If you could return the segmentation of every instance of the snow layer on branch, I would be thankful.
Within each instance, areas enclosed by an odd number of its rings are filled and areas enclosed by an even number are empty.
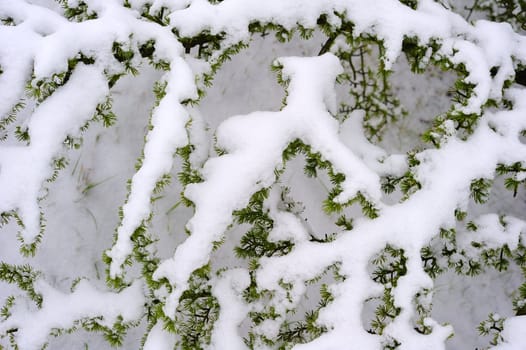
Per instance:
[[[173,164],[173,157],[177,148],[184,146],[187,142],[187,138],[185,125],[189,120],[189,112],[181,105],[181,101],[197,97],[193,82],[193,74],[185,61],[179,58],[172,61],[172,68],[166,77],[167,86],[166,93],[153,113],[151,122],[152,130],[148,133],[144,150],[144,157],[142,165],[132,179],[131,190],[129,197],[123,208],[123,220],[117,231],[117,241],[107,255],[113,259],[110,268],[110,275],[113,279],[122,272],[121,266],[132,250],[132,244],[130,238],[133,233],[149,216],[151,211],[150,202],[151,196],[158,180],[165,174],[169,173]]]
[[[43,38],[41,41],[35,56],[35,74],[37,78],[43,78],[66,70],[68,59],[75,56],[80,52],[90,57],[96,57],[105,65],[109,66],[110,72],[118,67],[112,68],[112,46],[114,42],[124,43],[133,42],[143,43],[151,39],[155,40],[157,58],[165,59],[169,62],[182,54],[182,46],[173,36],[167,28],[148,22],[137,19],[137,14],[123,7],[114,1],[95,2],[91,1],[91,6],[99,12],[99,18],[79,23],[68,23],[67,27]]]
[[[307,242],[297,244],[291,253],[280,257],[264,258],[260,260],[261,266],[257,273],[258,286],[263,289],[280,290],[280,281],[301,285],[320,274],[326,267],[342,261],[341,271],[348,279],[332,288],[335,300],[320,312],[319,322],[328,327],[329,331],[311,343],[297,346],[298,349],[341,348],[341,344],[352,344],[358,348],[377,348],[381,340],[367,333],[361,324],[361,311],[365,300],[378,294],[378,287],[369,277],[366,270],[369,258],[382,249],[386,243],[404,249],[407,259],[407,274],[401,277],[394,291],[395,304],[403,309],[401,314],[385,329],[385,333],[401,342],[402,349],[421,349],[424,343],[427,349],[443,349],[444,342],[451,332],[451,328],[438,325],[431,320],[426,321],[433,327],[433,334],[423,336],[417,333],[410,322],[414,314],[412,303],[413,297],[419,290],[432,288],[432,281],[422,268],[420,250],[438,231],[441,226],[454,223],[453,212],[458,205],[468,200],[470,182],[475,178],[492,178],[497,163],[512,163],[526,158],[526,147],[518,140],[518,134],[502,136],[488,126],[488,117],[483,117],[478,128],[468,141],[452,139],[439,149],[421,152],[421,165],[416,169],[423,187],[405,202],[385,207],[378,219],[357,222],[353,230],[332,242],[323,244]],[[499,112],[502,123],[525,122],[518,119],[526,110]],[[521,231],[515,222],[503,238],[508,242],[517,242]],[[515,92],[515,99],[526,99],[526,91]]]
[[[100,12],[98,19],[77,23],[71,23],[56,13],[43,7],[29,4],[24,1],[2,2],[0,6],[0,15],[4,18],[13,18],[17,26],[0,26],[0,37],[5,44],[0,49],[0,62],[3,72],[0,76],[0,86],[10,86],[10,89],[4,88],[0,102],[0,115],[4,115],[21,96],[25,83],[29,78],[34,60],[34,74],[37,79],[49,77],[53,74],[67,71],[68,59],[75,57],[80,52],[87,56],[97,58],[99,66],[106,66],[110,72],[115,69],[111,52],[113,41],[124,43],[134,40],[141,43],[151,39],[155,39],[156,57],[170,61],[183,53],[182,45],[173,36],[169,29],[138,19],[136,12],[128,10],[115,1],[94,2],[88,1],[89,5]]]
[[[18,209],[20,217],[24,223],[24,230],[21,235],[25,243],[32,243],[40,231],[40,212],[37,200],[40,196],[40,191],[42,184],[52,173],[52,158],[63,148],[63,140],[69,135],[77,135],[80,129],[87,121],[91,119],[96,106],[103,102],[108,92],[106,79],[98,68],[79,64],[73,73],[67,85],[60,88],[37,108],[28,123],[29,133],[31,141],[29,146],[9,146],[0,148],[0,195],[2,199],[0,203],[0,212]]]
[[[291,141],[300,138],[332,164],[335,171],[346,175],[339,201],[345,202],[360,192],[382,209],[377,220],[356,220],[354,230],[342,233],[333,243],[311,243],[296,217],[277,211],[273,195],[266,204],[276,225],[270,239],[293,238],[295,245],[290,255],[262,259],[256,277],[259,288],[277,291],[276,300],[283,299],[282,307],[294,307],[305,294],[305,282],[319,275],[326,267],[339,262],[346,281],[329,286],[335,300],[320,311],[319,321],[329,331],[308,344],[296,345],[297,349],[342,349],[342,343],[350,348],[377,349],[388,336],[402,342],[401,349],[442,349],[451,329],[429,319],[424,322],[433,329],[430,335],[418,334],[413,328],[415,293],[432,287],[432,281],[423,271],[419,251],[443,225],[454,224],[453,210],[468,200],[470,182],[475,178],[493,178],[496,164],[523,161],[526,157],[525,145],[517,137],[525,127],[526,97],[524,90],[509,90],[508,97],[514,101],[514,110],[483,115],[467,142],[451,136],[437,149],[419,152],[416,175],[423,188],[403,202],[390,206],[382,204],[379,175],[400,174],[405,170],[405,157],[391,156],[366,141],[360,123],[364,115],[357,111],[340,127],[330,114],[337,108],[332,84],[342,69],[336,57],[330,54],[313,58],[280,58],[284,77],[289,79],[287,105],[281,112],[258,112],[229,118],[217,130],[217,142],[228,154],[208,160],[203,167],[204,182],[188,186],[185,195],[195,203],[195,214],[188,224],[191,236],[175,250],[174,257],[162,263],[153,277],[166,278],[175,286],[164,307],[165,314],[175,318],[175,309],[193,271],[209,261],[214,241],[220,240],[232,221],[232,211],[245,207],[252,193],[275,183],[274,169],[282,167],[282,152]],[[42,182],[50,175],[50,164],[66,135],[75,135],[109,93],[105,73],[111,74],[121,69],[112,56],[113,41],[136,44],[155,39],[156,58],[166,59],[172,70],[163,78],[167,83],[166,94],[152,114],[152,128],[147,137],[142,165],[134,178],[115,246],[107,254],[112,258],[111,277],[121,274],[121,265],[132,250],[130,235],[150,216],[150,197],[158,179],[171,170],[174,150],[188,142],[185,126],[191,113],[180,102],[196,97],[193,68],[170,29],[174,28],[183,36],[196,35],[207,29],[213,34],[226,33],[226,45],[249,38],[250,22],[275,23],[291,29],[298,24],[313,28],[321,13],[327,14],[329,22],[337,26],[340,20],[335,11],[354,23],[354,35],[369,32],[385,43],[385,61],[387,68],[399,57],[404,37],[416,37],[421,45],[435,39],[441,46],[439,54],[466,68],[466,82],[475,84],[475,93],[461,109],[464,113],[478,113],[488,98],[500,98],[504,81],[513,77],[515,60],[526,63],[526,41],[507,25],[480,21],[473,26],[431,0],[421,0],[416,11],[395,0],[362,1],[354,0],[307,1],[293,0],[226,0],[214,5],[205,0],[173,2],[158,0],[151,6],[153,11],[165,5],[173,10],[170,28],[143,21],[136,10],[123,8],[118,0],[85,0],[98,14],[98,19],[72,24],[49,10],[37,10],[24,1],[0,3],[0,13],[22,23],[12,28],[0,26],[0,40],[12,46],[8,51],[0,47],[0,90],[9,89],[0,102],[2,116],[17,101],[32,70],[38,80],[68,70],[68,60],[81,52],[97,60],[93,66],[78,65],[67,82],[40,105],[28,121],[31,144],[26,147],[3,147],[0,151],[0,211],[18,210],[26,228],[22,236],[28,244],[40,231],[38,201]],[[59,294],[40,281],[37,287],[44,296],[43,308],[32,313],[18,308],[1,329],[18,327],[19,346],[29,349],[41,346],[52,327],[66,327],[80,318],[102,315],[109,326],[120,313],[126,321],[138,318],[144,302],[139,282],[119,294],[99,293],[82,281],[71,295]],[[360,316],[366,299],[380,295],[382,287],[372,281],[367,271],[368,261],[387,244],[402,248],[407,258],[407,272],[393,289],[395,305],[401,308],[401,314],[386,328],[383,337],[367,333]],[[212,280],[212,290],[222,309],[212,335],[212,347],[224,348],[228,337],[230,347],[244,348],[236,330],[248,311],[239,294],[249,283],[246,271],[236,268]],[[476,220],[481,229],[477,234],[490,243],[516,245],[525,223],[506,216],[504,228],[492,213]],[[152,328],[145,348],[171,347],[174,340],[158,324]],[[506,322],[507,331],[524,326],[521,317]],[[293,284],[287,302],[280,282]],[[505,332],[506,344],[521,344],[513,335]],[[202,164],[206,154],[193,155],[192,164]],[[133,9],[140,9],[146,1],[130,0]],[[203,151],[204,137],[190,131],[190,137],[195,136]],[[352,136],[349,141],[340,141],[339,132]],[[79,299],[94,300],[89,307]],[[491,68],[498,68],[496,75],[491,75]]]
[[[0,90],[2,93],[0,96],[0,118],[3,118],[21,98],[23,94],[26,81],[31,77],[31,69],[33,48],[36,43],[37,35],[30,31],[16,27],[0,26],[0,42],[7,43],[14,37],[23,36],[25,40],[19,40],[11,45],[4,45],[0,46],[0,66],[3,72],[0,75]]]
[[[168,28],[139,19],[137,12],[124,8],[119,1],[86,1],[90,9],[97,12],[99,18],[78,23],[69,22],[53,11],[21,1],[8,4],[4,2],[0,4],[0,15],[14,19],[18,26],[0,26],[0,39],[7,44],[0,47],[0,66],[4,72],[0,75],[0,87],[3,91],[0,103],[0,116],[6,115],[21,97],[25,84],[33,73],[37,81],[68,70],[68,60],[75,57],[80,53],[96,60],[93,68],[78,67],[66,84],[40,105],[30,119],[29,125],[31,140],[31,147],[8,147],[1,150],[0,190],[5,195],[0,208],[3,212],[17,209],[25,226],[24,239],[31,243],[40,230],[39,215],[37,200],[41,184],[50,174],[50,166],[65,136],[78,134],[78,129],[90,119],[96,107],[108,93],[107,79],[101,72],[108,74],[121,73],[122,69],[114,58],[112,52],[113,43],[142,43],[153,39],[155,43],[155,59],[163,59],[170,64],[171,70],[166,75],[166,97],[161,100],[152,117],[152,130],[145,145],[143,166],[133,179],[132,192],[124,211],[123,223],[119,231],[118,242],[110,254],[115,260],[111,269],[113,278],[120,273],[120,266],[131,251],[129,237],[142,221],[148,217],[151,192],[159,178],[170,170],[175,149],[187,143],[185,125],[189,114],[179,102],[197,97],[194,84],[194,74],[182,57],[183,48]],[[27,186],[8,186],[7,182],[15,178]]]
[[[395,0],[385,0],[370,2],[351,0],[310,1],[292,0],[286,1],[274,0],[262,2],[255,0],[227,0],[215,5],[205,0],[193,0],[188,8],[173,13],[170,17],[172,25],[177,28],[182,36],[192,36],[204,29],[208,29],[214,34],[225,32],[230,36],[232,43],[244,39],[248,36],[248,26],[251,22],[258,21],[264,23],[274,22],[280,24],[290,30],[298,24],[308,27],[315,27],[319,14],[325,14],[329,16],[329,22],[336,23],[341,21],[335,17],[334,12],[345,13],[345,17],[355,24],[355,35],[365,32],[374,32],[385,42],[387,49],[386,58],[388,64],[392,64],[401,51],[403,36],[418,36],[422,42],[426,43],[432,38],[451,37],[468,30],[469,26],[462,18],[430,0],[419,1],[419,10],[415,11]]]
[[[24,30],[33,31],[38,34],[45,36],[62,28],[69,23],[65,18],[49,9],[41,6],[31,4],[23,1],[4,2],[0,4],[0,16],[3,18],[11,18],[17,24],[16,28],[24,28]]]
[[[123,322],[137,321],[143,313],[144,298],[142,290],[142,282],[136,281],[130,286],[118,293],[104,292],[98,291],[87,281],[81,280],[71,294],[65,294],[55,289],[42,280],[38,280],[35,284],[35,288],[38,293],[42,294],[43,300],[42,308],[34,311],[17,304],[13,310],[10,318],[0,323],[0,330],[3,334],[7,330],[16,329],[15,338],[20,350],[38,350],[44,345],[49,334],[54,329],[67,329],[75,326],[75,322],[85,319],[101,317],[100,324],[111,328],[120,316]]]
[[[334,13],[344,14],[345,18],[354,24],[353,34],[370,33],[382,40],[385,47],[384,62],[388,70],[401,53],[403,40],[407,37],[416,37],[421,44],[426,44],[433,40],[442,45],[440,52],[456,64],[463,64],[469,72],[465,82],[476,84],[475,93],[461,110],[467,113],[479,113],[481,106],[490,98],[500,98],[504,81],[514,75],[512,57],[522,62],[526,62],[526,39],[513,31],[509,25],[480,21],[473,26],[469,24],[460,16],[448,10],[433,0],[422,0],[418,2],[418,8],[413,10],[396,0],[362,1],[358,0],[303,1],[299,0],[272,0],[263,2],[256,0],[225,0],[218,4],[212,4],[205,0],[192,0],[187,8],[174,11],[170,17],[172,26],[176,28],[182,36],[193,36],[203,30],[210,30],[211,34],[227,33],[226,42],[232,44],[249,38],[249,24],[253,22],[270,23],[278,23],[288,29],[293,29],[298,23],[308,28],[315,27],[318,17],[323,13],[327,15],[329,23],[337,24],[342,21]],[[499,68],[495,77],[491,77],[490,70],[493,66]]]
[[[471,244],[471,242],[477,242],[483,245],[485,249],[499,248],[506,244],[512,251],[517,248],[521,234],[526,231],[526,223],[522,220],[509,216],[500,217],[496,214],[485,214],[472,221],[478,229],[473,232],[460,232],[457,236],[457,243],[459,247],[466,251],[466,253],[476,257],[477,251]]]
[[[524,331],[526,328],[526,316],[518,316],[507,319],[504,323],[504,329],[501,334],[503,338],[503,343],[497,346],[491,348],[491,350],[518,350],[526,348],[526,339],[524,336]]]
[[[15,104],[19,101],[23,94],[25,85],[32,73],[33,57],[42,35],[46,35],[63,27],[67,24],[67,20],[50,10],[39,6],[30,5],[23,1],[0,2],[0,18],[11,18],[18,24],[14,26],[0,26],[0,40],[3,44],[0,48],[0,66],[2,70],[0,77],[0,89],[2,93],[0,97],[0,118],[5,116]]]
[[[172,317],[181,294],[188,286],[187,282],[190,275],[194,270],[207,263],[215,240],[219,240],[232,220],[232,212],[245,206],[251,194],[265,187],[269,187],[275,180],[274,170],[282,165],[282,151],[295,139],[300,138],[333,164],[336,171],[344,174],[346,178],[339,200],[346,202],[360,191],[375,200],[379,199],[381,195],[379,177],[372,171],[338,139],[338,122],[326,111],[335,108],[334,83],[337,74],[341,73],[341,67],[336,57],[330,54],[317,57],[308,58],[288,57],[279,60],[283,67],[283,75],[290,79],[288,90],[287,106],[280,112],[255,112],[248,115],[231,117],[218,128],[217,135],[218,145],[226,150],[228,154],[208,160],[203,168],[204,182],[188,186],[185,195],[194,202],[196,209],[195,214],[188,224],[191,235],[185,242],[178,247],[173,258],[162,263],[154,275],[155,278],[166,277],[175,287],[166,305],[165,312]]]
[[[247,271],[243,269],[233,269],[226,272],[215,281],[212,292],[219,302],[221,312],[218,319],[214,325],[211,341],[210,350],[217,350],[229,349],[234,350],[242,350],[246,349],[245,344],[237,329],[250,310],[249,306],[243,300],[242,293],[250,284],[250,278]]]

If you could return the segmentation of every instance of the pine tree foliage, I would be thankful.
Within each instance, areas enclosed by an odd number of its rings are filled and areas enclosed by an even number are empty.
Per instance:
[[[18,258],[0,256],[0,278],[7,291],[0,314],[0,348],[38,349],[79,330],[99,333],[111,347],[124,346],[128,332],[141,335],[133,347],[147,349],[441,349],[454,334],[453,326],[432,319],[434,282],[449,271],[468,277],[521,270],[523,283],[508,301],[515,314],[504,317],[492,312],[477,328],[495,349],[515,349],[526,346],[521,332],[526,326],[526,221],[508,212],[510,205],[524,209],[526,108],[524,10],[523,1],[477,0],[459,6],[442,1],[286,0],[70,0],[40,1],[0,1],[0,222],[7,236],[18,229]],[[106,277],[61,276],[49,273],[37,252],[54,233],[45,229],[46,215],[59,178],[78,173],[84,184],[78,191],[86,197],[105,180],[95,183],[73,157],[87,148],[83,141],[98,127],[107,136],[115,126],[133,123],[118,116],[113,105],[120,95],[119,82],[149,69],[157,79],[152,86],[153,107],[144,118],[143,145],[117,216],[112,245],[101,249],[93,267],[104,266]],[[227,62],[258,40],[268,40],[270,34],[280,45],[322,38],[317,57],[274,57],[271,68],[284,93],[281,109],[231,116],[214,129],[209,116],[199,112],[200,104]],[[406,153],[385,149],[384,136],[413,115],[398,95],[394,69],[402,61],[414,75],[440,71],[456,77],[448,93],[451,102],[440,114],[427,116],[427,127]],[[290,169],[299,169],[311,183],[319,184],[324,194],[315,206],[330,225],[318,226],[310,204],[301,202]],[[179,226],[162,228],[154,224],[157,217],[174,213],[189,213]],[[506,192],[506,206],[493,198]],[[171,202],[165,212],[160,211],[162,201]],[[97,227],[99,218],[87,211]]]

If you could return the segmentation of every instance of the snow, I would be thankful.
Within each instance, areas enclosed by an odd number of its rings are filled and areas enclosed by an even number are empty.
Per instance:
[[[376,199],[381,196],[378,176],[368,168],[337,139],[338,125],[326,110],[334,106],[333,84],[336,77],[341,71],[338,61],[332,54],[326,54],[318,57],[308,58],[292,58],[280,59],[285,77],[290,78],[287,106],[280,112],[255,112],[249,115],[232,117],[219,126],[217,133],[217,143],[229,153],[207,161],[203,167],[204,183],[189,185],[184,195],[195,204],[196,213],[187,225],[192,235],[178,247],[173,258],[162,263],[154,275],[156,279],[166,278],[177,288],[172,293],[165,308],[166,313],[173,316],[180,295],[187,287],[188,278],[193,271],[207,262],[212,250],[212,242],[219,240],[224,231],[231,222],[231,212],[244,207],[248,202],[250,194],[271,185],[274,180],[274,169],[281,164],[282,153],[289,143],[298,138],[303,139],[335,166],[336,170],[346,175],[346,180],[343,184],[343,191],[339,196],[340,201],[347,202],[361,190]]]
[[[9,46],[2,46],[0,49],[0,66],[4,72],[0,75],[0,88],[3,92],[0,98],[0,116],[3,117],[10,112],[12,108],[22,96],[24,91],[24,85],[31,74],[31,62],[33,50],[32,49],[38,36],[31,31],[23,28],[2,26],[0,29],[0,40],[8,43],[8,39],[21,35],[26,39]]]
[[[43,306],[37,311],[27,310],[17,305],[11,317],[0,325],[2,333],[10,329],[17,328],[15,338],[21,350],[38,350],[45,344],[49,333],[56,328],[70,328],[75,322],[88,318],[101,317],[100,324],[107,327],[118,321],[118,317],[122,317],[123,322],[135,321],[141,316],[144,299],[141,282],[137,281],[119,293],[101,292],[92,287],[87,281],[81,280],[77,285],[74,292],[66,294],[56,290],[44,281],[39,279],[36,284],[36,291],[43,295]]]
[[[172,61],[172,68],[167,77],[166,95],[159,102],[159,106],[154,110],[151,121],[152,129],[147,135],[144,150],[144,157],[141,168],[137,172],[132,179],[131,191],[126,203],[123,207],[123,220],[117,231],[117,241],[107,255],[112,258],[112,264],[110,268],[110,276],[114,278],[121,273],[121,266],[132,251],[131,236],[136,229],[150,216],[150,198],[159,179],[165,174],[169,173],[173,165],[173,156],[177,148],[182,147],[188,142],[185,126],[189,119],[189,114],[180,102],[190,98],[195,98],[196,93],[193,88],[193,77],[189,68],[182,59]]]
[[[489,249],[494,248],[498,248],[506,245],[513,250],[517,248],[520,237],[524,242],[524,237],[521,236],[522,232],[526,232],[526,223],[522,220],[508,216],[500,218],[496,213],[481,215],[472,222],[477,226],[476,232],[460,232],[457,237],[458,245],[467,252],[474,250],[470,243],[473,241],[479,242]]]
[[[522,335],[526,326],[526,317],[522,316],[517,317],[513,317],[508,319],[504,322],[504,330],[502,334],[504,341],[503,343],[490,349],[494,350],[513,350],[526,348],[526,341]]]
[[[150,331],[144,345],[143,350],[168,350],[173,349],[175,345],[175,341],[174,336],[164,329],[163,330],[163,325],[160,320]]]
[[[218,301],[222,311],[215,325],[212,336],[210,349],[224,349],[241,350],[246,349],[244,342],[238,331],[238,327],[245,318],[250,309],[241,296],[243,290],[247,288],[250,284],[250,279],[245,269],[233,269],[223,274],[217,281],[212,290]]]
[[[472,209],[469,190],[472,179],[494,179],[496,165],[525,161],[526,149],[519,135],[526,127],[526,90],[518,86],[502,91],[519,63],[526,63],[526,41],[507,24],[479,20],[472,24],[432,0],[421,0],[415,11],[394,0],[267,1],[225,0],[215,5],[206,0],[154,1],[150,10],[168,9],[170,24],[163,27],[139,15],[146,1],[132,0],[128,9],[117,1],[89,0],[85,2],[98,18],[75,24],[64,19],[56,8],[21,1],[0,3],[0,17],[13,17],[17,26],[0,26],[0,41],[7,43],[0,48],[0,116],[6,115],[23,94],[25,84],[34,74],[33,84],[68,70],[68,60],[81,53],[95,59],[95,64],[78,63],[67,83],[42,102],[30,104],[16,125],[29,128],[30,143],[26,146],[11,139],[0,148],[0,212],[16,211],[23,222],[22,241],[28,245],[40,239],[42,211],[51,213],[51,230],[42,239],[62,241],[62,246],[43,245],[49,256],[99,255],[103,249],[111,260],[109,278],[124,277],[131,285],[116,294],[91,283],[103,285],[98,257],[88,269],[85,257],[57,272],[47,256],[37,255],[37,261],[47,270],[34,286],[43,296],[42,309],[25,305],[25,298],[17,296],[12,314],[0,323],[0,334],[17,327],[14,337],[21,349],[40,349],[54,328],[69,328],[85,318],[98,317],[109,327],[121,317],[125,322],[143,320],[137,332],[147,332],[144,349],[172,349],[179,338],[165,330],[161,320],[145,325],[144,308],[153,295],[161,301],[165,315],[177,322],[179,302],[195,270],[211,262],[210,287],[221,310],[211,332],[210,349],[246,349],[243,339],[249,330],[258,335],[276,339],[282,323],[315,305],[309,283],[335,264],[342,279],[327,279],[333,300],[319,311],[317,323],[328,331],[310,342],[295,345],[293,349],[378,349],[391,339],[401,342],[400,349],[444,349],[455,328],[426,317],[431,334],[422,335],[413,328],[417,316],[413,297],[423,290],[433,290],[435,283],[424,271],[419,251],[444,227],[457,227],[453,212],[458,208],[467,210],[478,231],[457,230],[458,246],[470,254],[473,239],[491,249],[505,245],[516,250],[526,229],[520,204],[517,213],[501,215],[498,203]],[[335,11],[354,23],[353,35],[373,34],[386,45],[383,61],[387,69],[398,69],[404,37],[415,37],[421,45],[435,39],[441,46],[434,59],[442,57],[466,68],[465,82],[474,84],[474,94],[457,111],[480,114],[474,133],[465,139],[458,138],[453,121],[444,122],[446,133],[439,148],[415,148],[418,164],[408,168],[408,157],[393,145],[374,144],[366,138],[363,123],[366,113],[355,109],[343,123],[335,119],[342,97],[334,82],[344,69],[333,52],[314,57],[319,47],[308,48],[299,56],[299,43],[282,53],[265,53],[266,62],[280,67],[287,91],[284,107],[276,103],[283,92],[273,85],[265,94],[246,92],[248,83],[271,86],[260,79],[264,73],[238,75],[241,84],[233,90],[233,101],[226,100],[224,91],[208,90],[213,95],[194,108],[186,101],[197,100],[200,75],[210,70],[210,63],[187,53],[172,31],[176,29],[181,36],[193,36],[206,30],[226,36],[222,47],[242,41],[257,43],[248,30],[250,22],[277,23],[290,30],[296,26],[315,27],[319,14],[326,13],[330,24],[338,26],[341,21]],[[283,170],[283,152],[294,139],[300,139],[332,164],[333,170],[346,176],[336,201],[344,205],[360,193],[379,211],[376,219],[364,218],[355,207],[344,210],[356,219],[350,232],[327,224],[305,222],[318,207],[292,212],[281,207],[281,189],[296,185],[302,157],[287,165],[286,175],[278,179],[275,170]],[[262,208],[273,222],[269,241],[291,240],[294,244],[290,254],[261,257],[251,277],[244,261],[233,257],[217,262],[214,244],[225,239],[222,255],[232,255],[232,247],[238,244],[240,228],[233,223],[232,212],[246,206],[252,194],[264,188],[271,188]],[[81,136],[80,129],[92,118],[96,107],[110,96],[118,99],[125,116],[114,135],[99,130],[91,145],[117,152],[115,163],[103,171],[99,156],[87,161],[81,153],[70,152],[78,161],[68,167],[61,185],[42,185],[52,175],[52,161],[64,153],[63,142],[67,136]],[[171,69],[163,74],[147,72],[136,49],[132,62],[146,75],[166,86],[165,95],[154,103],[148,124],[148,113],[133,110],[153,101],[139,94],[126,98],[141,85],[109,88],[106,76],[123,72],[124,67],[113,58],[112,45],[116,41],[132,49],[151,39],[156,40],[154,59],[167,61]],[[379,334],[370,334],[363,320],[367,302],[381,296],[384,286],[370,279],[370,259],[388,244],[404,250],[407,271],[392,287],[394,303],[401,313]],[[158,290],[148,290],[135,267],[128,268],[125,263],[133,250],[132,233],[144,223],[158,244],[149,251],[162,259],[152,278],[171,284]],[[174,152],[190,143],[195,148],[189,160],[205,180],[185,187],[175,184],[154,200],[153,193],[159,178],[176,174],[181,164]],[[381,176],[400,176],[411,170],[422,187],[400,202],[381,193]],[[504,322],[503,343],[495,349],[514,349],[526,346],[520,335],[525,326],[523,317],[510,317]],[[254,282],[273,296],[249,305],[242,293]],[[271,306],[278,316],[250,327],[249,312],[260,311]],[[215,81],[227,90],[240,70],[233,63]],[[488,99],[499,100],[504,96],[514,103],[509,111],[483,108]],[[319,206],[320,190],[305,186],[290,193],[296,198],[299,193]],[[90,281],[81,280],[72,293],[60,292],[80,270],[88,272]],[[178,210],[179,192],[194,203],[194,212]],[[15,243],[7,240],[6,260],[24,260],[14,252]],[[78,173],[77,198],[59,188],[72,189],[71,177]],[[324,243],[309,240],[335,231],[333,241]],[[326,176],[321,174],[310,186],[328,187]],[[116,223],[117,200],[122,204],[122,222]],[[124,178],[131,177],[130,191],[124,199]],[[408,128],[421,128],[428,122],[415,119]],[[130,164],[139,155],[141,168],[134,172]],[[112,227],[117,227],[114,243],[108,250]],[[261,57],[246,57],[244,64],[255,64]],[[94,228],[88,229],[85,213],[90,213]],[[212,145],[226,153],[212,157]],[[85,210],[69,219],[67,214],[80,208]],[[433,100],[435,91],[423,92],[425,98]],[[83,224],[60,224],[80,218]],[[94,216],[87,203],[98,207]],[[69,243],[78,250],[64,251]],[[89,176],[107,180],[87,181]],[[49,191],[52,202],[42,198]],[[116,192],[118,198],[105,203]]]
[[[395,304],[402,307],[402,315],[385,331],[399,339],[404,339],[409,349],[416,335],[408,321],[412,318],[411,304],[413,296],[421,288],[431,288],[431,281],[422,269],[419,250],[437,232],[442,224],[451,221],[452,212],[468,193],[466,189],[473,178],[489,176],[500,159],[512,155],[516,162],[524,157],[524,148],[516,142],[497,141],[494,137],[499,137],[490,129],[481,126],[469,141],[464,142],[451,140],[446,146],[439,149],[426,151],[419,170],[419,177],[424,187],[405,202],[384,208],[381,217],[373,221],[362,221],[356,224],[351,233],[321,246],[310,243],[298,244],[289,255],[264,260],[258,273],[258,285],[271,290],[278,288],[278,281],[282,278],[298,283],[302,283],[316,276],[326,267],[338,261],[342,261],[342,268],[348,277],[343,284],[349,288],[357,285],[367,291],[368,277],[363,273],[368,258],[382,247],[378,244],[386,243],[405,248],[408,256],[408,274],[400,278],[399,285],[394,290]],[[329,325],[334,329],[322,337],[332,337],[332,333],[344,332],[351,339],[364,339],[363,331],[342,320],[333,324],[337,310],[346,310],[346,314],[360,314],[359,309],[364,301],[373,295],[360,293],[354,289],[343,294],[341,299],[347,299],[345,306],[340,305],[338,298],[323,311],[331,315]],[[433,344],[430,336],[426,337],[428,348],[440,349],[450,332],[435,326],[436,330]],[[517,230],[506,238],[516,243],[521,230]],[[403,215],[404,211],[412,213],[410,217]],[[433,212],[432,218],[425,213]],[[316,259],[310,259],[315,253]]]
[[[0,211],[5,212],[17,207],[24,226],[22,237],[24,242],[30,245],[40,232],[40,212],[37,201],[40,196],[41,184],[52,174],[51,159],[61,150],[63,141],[68,135],[76,135],[78,131],[93,115],[93,111],[98,103],[102,103],[107,93],[107,86],[105,78],[97,68],[79,65],[71,77],[68,85],[58,89],[54,95],[37,107],[28,125],[31,141],[29,146],[11,146],[0,148],[0,188],[2,200],[0,204]],[[85,92],[79,95],[79,89]]]
[[[314,1],[307,3],[297,0],[288,1],[284,3],[277,0],[267,1],[263,3],[257,1],[233,0],[224,1],[217,5],[213,5],[204,0],[193,0],[188,8],[175,12],[170,15],[171,22],[180,32],[184,36],[193,36],[203,28],[209,29],[212,34],[226,32],[230,37],[231,42],[236,42],[248,36],[247,28],[249,23],[256,20],[265,23],[276,21],[289,30],[299,23],[307,27],[313,27],[320,13],[328,14],[329,23],[339,23],[332,11],[340,13],[347,13],[348,18],[355,24],[355,35],[374,31],[387,45],[386,62],[388,67],[395,61],[401,50],[403,35],[412,36],[417,35],[424,43],[435,37],[452,36],[469,28],[461,17],[448,11],[438,4],[430,0],[420,1],[418,11],[414,11],[396,1],[385,0],[367,3],[367,5],[357,0],[352,1],[336,0],[320,2]]]

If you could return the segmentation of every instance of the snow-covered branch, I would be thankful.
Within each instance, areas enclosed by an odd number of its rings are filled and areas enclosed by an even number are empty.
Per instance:
[[[524,200],[526,149],[526,93],[519,76],[526,64],[526,38],[507,23],[468,20],[475,12],[481,19],[490,7],[473,4],[464,17],[439,1],[357,0],[216,0],[76,0],[38,1],[21,0],[0,2],[0,195],[1,224],[17,219],[24,256],[7,253],[0,279],[9,286],[0,324],[0,338],[21,349],[40,349],[52,336],[81,327],[101,332],[116,346],[129,328],[137,325],[144,349],[270,349],[443,349],[454,328],[431,316],[436,276],[447,271],[473,276],[493,266],[500,274],[512,266],[526,268]],[[108,288],[116,291],[100,291],[82,279],[69,295],[58,291],[71,276],[57,280],[37,251],[43,236],[48,194],[59,191],[50,183],[77,173],[80,159],[72,166],[67,161],[81,145],[97,120],[127,133],[139,118],[146,127],[138,131],[144,142],[117,219],[112,246],[96,252],[92,279],[99,279],[99,264],[106,264]],[[232,57],[273,31],[278,42],[294,41],[286,54],[266,53],[285,95],[281,108],[236,113],[223,119],[220,110],[200,111],[213,84],[231,85],[219,76]],[[423,91],[423,119],[410,109],[406,120],[398,103],[404,81],[393,73],[434,72],[437,67],[456,76],[446,98],[435,91]],[[512,303],[516,317],[505,320],[493,314],[478,327],[481,334],[494,336],[495,349],[507,349],[522,343],[516,335],[523,322],[526,288],[524,283]],[[150,113],[117,119],[111,102],[115,100],[131,110],[142,104],[126,97],[136,86],[123,92],[124,81],[139,74],[151,75],[154,85]],[[407,140],[411,150],[401,150],[381,138],[387,130],[401,128],[404,119],[419,137]],[[112,232],[86,207],[106,245]],[[43,268],[34,273],[30,265],[16,265],[31,254]],[[434,98],[446,101],[439,112],[426,109]],[[295,32],[315,49],[300,52]],[[492,199],[509,189],[505,207]],[[90,237],[82,226],[73,229],[84,239]],[[108,151],[119,142],[101,143]],[[18,294],[24,290],[36,305]],[[235,103],[244,103],[240,90]],[[166,218],[175,213],[175,224]]]

